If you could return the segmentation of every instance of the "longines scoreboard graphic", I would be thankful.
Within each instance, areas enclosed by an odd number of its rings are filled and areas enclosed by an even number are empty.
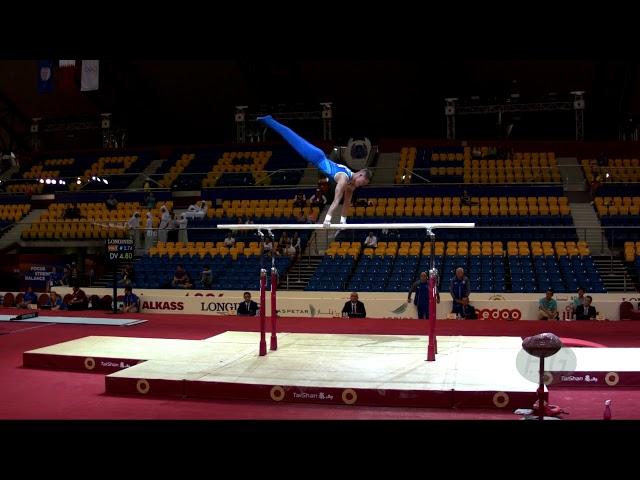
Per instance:
[[[106,259],[108,263],[117,263],[121,261],[132,261],[134,257],[134,240],[130,239],[106,239]]]

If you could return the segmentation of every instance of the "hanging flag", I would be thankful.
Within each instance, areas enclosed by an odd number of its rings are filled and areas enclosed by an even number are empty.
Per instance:
[[[81,86],[81,91],[89,91],[98,90],[99,86],[99,60],[83,60],[82,63]]]
[[[60,91],[66,92],[70,93],[76,90],[75,84],[75,80],[76,60],[59,60],[59,66],[58,83]]]
[[[40,60],[38,67],[38,89],[39,93],[45,93],[53,91],[53,60]]]

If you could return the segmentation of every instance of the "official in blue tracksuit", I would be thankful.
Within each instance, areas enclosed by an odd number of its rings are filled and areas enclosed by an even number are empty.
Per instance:
[[[451,280],[450,291],[453,302],[452,313],[462,315],[462,299],[470,296],[471,289],[469,279],[464,274],[464,269],[460,267],[456,269],[456,276]]]
[[[416,305],[418,310],[418,319],[428,319],[429,313],[429,280],[427,272],[421,272],[420,279],[413,283],[410,288],[406,302],[411,303],[411,296],[413,292],[415,292],[414,301],[414,305]],[[439,293],[436,293],[436,302],[439,303]]]

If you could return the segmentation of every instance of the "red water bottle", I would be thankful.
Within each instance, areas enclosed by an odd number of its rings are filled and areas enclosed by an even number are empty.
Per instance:
[[[604,421],[605,420],[611,420],[611,407],[610,409],[611,404],[611,400],[606,400],[605,403],[605,408],[603,416]]]

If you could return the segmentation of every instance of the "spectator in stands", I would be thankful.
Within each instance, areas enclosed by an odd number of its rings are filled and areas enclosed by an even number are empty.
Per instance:
[[[280,251],[281,250],[285,249],[290,242],[291,241],[286,231],[283,231],[280,238],[278,242],[279,246]]]
[[[456,275],[451,281],[450,288],[450,292],[453,300],[452,313],[459,314],[461,313],[462,299],[470,296],[471,290],[469,278],[465,276],[463,267],[458,267],[456,270]]]
[[[366,318],[366,311],[364,303],[360,301],[357,292],[352,292],[350,296],[350,300],[345,303],[342,310],[342,316],[352,318]]]
[[[146,208],[151,209],[155,208],[155,207],[157,200],[152,190],[145,198],[145,202]]]
[[[584,296],[584,304],[577,306],[575,316],[576,320],[592,320],[596,319],[597,313],[596,308],[591,305],[592,301],[592,296]]]
[[[172,286],[175,288],[191,288],[191,286],[186,286],[190,283],[190,279],[187,274],[182,264],[178,264],[174,273],[174,277],[172,281]]]
[[[208,207],[206,201],[202,200],[193,204],[188,207],[186,214],[186,218],[192,218],[203,219],[206,215]]]
[[[77,266],[75,262],[71,262],[70,273],[70,285],[78,285],[79,277],[79,271]]]
[[[125,293],[123,301],[123,306],[122,311],[125,313],[138,313],[140,309],[140,301],[138,295],[133,294],[131,286],[125,286]]]
[[[306,197],[303,192],[298,192],[294,198],[293,206],[303,208],[307,206],[307,202]]]
[[[201,279],[202,288],[204,289],[210,289],[213,282],[213,275],[209,265],[204,265],[201,274]]]
[[[467,192],[467,190],[465,190],[464,189],[463,194],[461,197],[461,203],[462,205],[471,206],[472,204],[471,198],[470,197]]]
[[[559,314],[557,308],[557,304],[556,300],[552,298],[555,292],[551,289],[548,289],[544,297],[539,300],[539,309],[538,316],[539,320],[559,320]]]
[[[79,207],[75,204],[69,204],[69,206],[65,209],[64,218],[67,219],[80,219],[81,215]]]
[[[271,254],[274,248],[273,242],[270,236],[266,236],[263,243],[263,253],[266,254]]]
[[[199,209],[197,213],[197,218],[201,219],[205,217],[207,213],[208,209],[208,205],[206,201],[205,200],[201,200],[199,205]]]
[[[171,211],[170,214],[170,219],[168,224],[167,235],[167,240],[170,242],[179,242],[178,235],[179,226],[176,212]]]
[[[330,190],[330,182],[328,178],[323,176],[318,181],[318,187],[323,195],[327,195]]]
[[[49,283],[50,283],[49,287],[56,286],[62,285],[62,273],[58,271],[56,267],[54,266],[53,265],[51,273],[49,277]]]
[[[469,304],[469,298],[464,296],[460,309],[460,319],[477,319],[477,313],[474,307]]]
[[[29,308],[29,305],[33,304],[37,304],[37,295],[33,292],[33,288],[30,284],[23,295],[22,303],[16,304],[16,308]]]
[[[314,165],[325,175],[330,177],[336,184],[333,200],[323,222],[323,227],[330,227],[334,211],[337,211],[339,204],[344,203],[341,212],[340,223],[344,224],[347,220],[347,211],[351,204],[351,199],[355,190],[370,183],[372,176],[372,171],[366,168],[354,172],[344,165],[338,164],[333,161],[319,148],[311,144],[288,127],[279,123],[270,115],[257,117],[257,121],[273,129],[306,160]]]
[[[151,212],[146,212],[146,223],[145,228],[146,226],[145,243],[145,249],[147,250],[153,246],[155,237],[156,237],[156,232],[153,228],[153,217]]]
[[[608,157],[603,153],[605,152],[600,152],[600,154],[596,157],[596,161],[599,167],[604,167],[608,165]]]
[[[377,238],[374,233],[373,231],[370,231],[364,242],[365,249],[366,248],[374,248],[374,250],[377,246]]]
[[[158,242],[167,242],[167,238],[169,225],[171,218],[170,214],[166,206],[167,205],[162,205],[160,209],[161,215],[160,223],[158,229]]]
[[[123,278],[118,282],[126,286],[131,286],[134,284],[135,280],[135,273],[132,266],[131,265],[127,265],[124,269],[122,275]]]
[[[297,253],[301,253],[301,240],[299,236],[298,232],[294,232],[291,242],[292,246],[295,248]]]
[[[43,306],[51,310],[62,310],[67,309],[63,302],[63,299],[55,291],[51,291],[49,298]]]
[[[583,305],[584,301],[584,298],[585,290],[583,287],[579,287],[577,290],[578,297],[574,299],[573,300],[570,305],[571,307],[571,313],[574,315],[578,306]]]
[[[595,200],[595,197],[597,193],[601,186],[601,178],[598,174],[598,176],[594,176],[589,186],[590,193],[591,197],[591,204],[593,204]]]
[[[296,248],[292,245],[290,241],[288,241],[284,248],[283,253],[291,258],[295,258],[298,252]]]
[[[143,190],[146,194],[146,192],[150,192],[151,187],[150,184],[149,179],[147,178],[144,183],[143,188]],[[146,203],[146,199],[145,197],[145,201]]]
[[[310,209],[307,215],[307,223],[311,224],[315,224],[317,222],[318,218],[318,210],[316,209]]]
[[[178,227],[178,242],[188,243],[188,232],[187,228],[188,222],[185,213],[182,213],[177,221]]]
[[[230,248],[234,247],[236,241],[234,237],[230,231],[225,238],[224,241],[224,243],[225,247]]]
[[[66,264],[63,269],[60,286],[61,285],[67,286],[70,285],[71,275],[71,266],[68,264]]]
[[[306,223],[306,216],[304,211],[302,210],[301,210],[297,212],[295,216],[295,222],[298,223]]]
[[[259,309],[259,305],[254,301],[251,300],[251,296],[250,292],[244,292],[243,296],[245,300],[239,304],[237,311],[237,316],[255,316]]]
[[[70,310],[83,310],[87,309],[88,305],[88,299],[85,292],[76,285],[74,285],[71,300],[69,301],[68,308]]]
[[[314,194],[310,199],[310,205],[313,207],[318,207],[321,209],[326,205],[327,201],[327,199],[325,195],[324,196],[322,192],[319,187]]]
[[[139,247],[141,242],[140,241],[140,213],[136,211],[132,216],[127,223],[128,233],[130,239],[134,241],[134,249]]]
[[[117,208],[118,202],[116,198],[115,198],[112,193],[106,201],[105,200],[106,207],[109,211],[114,210]]]

